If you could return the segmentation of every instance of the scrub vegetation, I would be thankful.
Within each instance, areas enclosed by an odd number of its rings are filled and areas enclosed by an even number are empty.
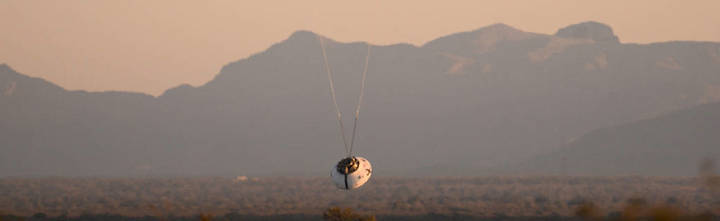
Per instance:
[[[226,220],[241,217],[245,220],[277,218],[281,220],[308,219],[320,220],[324,217],[329,220],[346,220],[331,218],[339,214],[354,214],[352,220],[371,220],[374,214],[378,219],[429,220],[452,217],[473,217],[480,219],[550,217],[584,217],[590,219],[607,219],[632,216],[643,217],[659,214],[682,217],[717,217],[720,213],[720,193],[708,177],[689,178],[645,177],[632,176],[622,177],[534,177],[395,178],[379,177],[356,191],[337,190],[327,178],[233,178],[221,177],[199,178],[10,178],[0,179],[0,211],[8,221],[13,217],[100,217],[104,220],[126,217],[147,218],[197,218]]]

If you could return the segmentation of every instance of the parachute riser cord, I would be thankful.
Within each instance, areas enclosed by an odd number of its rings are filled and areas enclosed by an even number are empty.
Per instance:
[[[339,108],[336,98],[333,76],[330,68],[323,39],[318,34],[317,38],[320,44],[322,50],[322,54],[324,61],[324,66],[328,75],[329,84],[331,97],[333,103],[337,114],[338,123],[340,128],[340,132],[345,149],[349,155],[349,146],[347,142],[344,130],[344,126],[342,120],[342,114]]]
[[[355,145],[355,139],[358,133],[359,133],[357,129],[358,127],[360,109],[362,104],[362,99],[363,101],[365,87],[366,77],[369,65],[370,49],[371,48],[370,44],[367,44],[367,50],[365,62],[361,79],[361,87],[360,94],[359,94],[356,106],[355,115],[353,126],[351,141],[350,146],[350,150],[348,154],[348,157],[352,156],[353,148]]]
[[[340,133],[342,137],[343,142],[348,157],[351,157],[353,148],[355,145],[355,140],[357,133],[357,127],[359,119],[359,114],[362,101],[364,94],[365,85],[369,62],[370,50],[370,46],[368,43],[367,53],[363,71],[362,75],[361,86],[360,94],[359,94],[356,106],[352,133],[351,140],[349,144],[348,143],[342,118],[342,114],[337,101],[336,96],[333,76],[328,60],[326,49],[323,38],[317,34],[316,36],[321,46],[325,69],[328,75],[328,79],[329,83],[331,98],[337,114],[338,124],[340,128]]]

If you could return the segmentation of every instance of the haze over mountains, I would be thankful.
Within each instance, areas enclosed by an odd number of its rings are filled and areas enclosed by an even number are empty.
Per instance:
[[[666,176],[670,175],[681,176],[689,176],[698,171],[700,161],[707,159],[717,159],[720,155],[720,103],[713,103],[678,111],[664,116],[597,130],[589,133],[570,143],[560,150],[520,163],[520,167],[514,165],[513,170],[532,173],[576,175],[592,174],[599,175],[631,175],[636,174]]]
[[[652,151],[653,142],[630,142],[636,130],[622,129],[628,139],[613,139],[613,144],[603,144],[600,138],[592,140],[594,132],[574,142],[578,138],[593,130],[615,131],[614,126],[652,118],[698,105],[720,101],[720,42],[666,42],[642,45],[621,43],[610,27],[596,22],[587,22],[562,28],[554,35],[524,32],[503,24],[498,24],[438,38],[422,46],[404,44],[372,46],[365,101],[361,114],[359,146],[355,153],[372,161],[375,175],[482,175],[498,172],[488,169],[514,162],[542,163],[537,159],[571,148],[575,156],[598,156],[590,149],[605,147],[600,159],[611,159],[630,150]],[[49,82],[19,74],[6,65],[0,66],[0,176],[29,175],[85,176],[148,175],[327,175],[329,169],[344,153],[328,92],[327,80],[316,33],[299,30],[284,41],[248,58],[226,65],[214,79],[199,87],[183,85],[170,89],[158,97],[135,93],[68,91]],[[330,65],[334,73],[340,105],[349,123],[359,87],[367,44],[358,42],[342,43],[321,36],[327,44]],[[580,174],[616,174],[693,175],[696,164],[686,166],[711,149],[715,141],[708,140],[689,145],[664,144],[663,149],[681,148],[690,155],[674,155],[674,151],[658,152],[681,160],[662,160],[662,156],[646,159],[641,155],[623,159],[652,168],[657,164],[680,169],[635,170],[630,167],[596,171],[601,160],[591,165],[577,162]],[[692,129],[703,128],[720,132],[716,127],[694,127],[695,123],[681,119],[662,126],[684,125],[675,133],[671,128],[660,137],[687,136]],[[720,120],[709,117],[707,123]],[[711,135],[697,139],[714,139]]]

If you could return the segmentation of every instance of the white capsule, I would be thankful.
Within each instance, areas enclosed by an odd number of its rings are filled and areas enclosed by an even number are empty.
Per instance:
[[[338,188],[347,190],[354,189],[358,188],[365,184],[369,179],[372,173],[372,168],[370,162],[366,159],[362,157],[349,157],[343,159],[331,168],[331,178],[332,180]]]

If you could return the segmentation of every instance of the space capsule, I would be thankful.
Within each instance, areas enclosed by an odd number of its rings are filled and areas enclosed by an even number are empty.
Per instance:
[[[360,187],[366,183],[369,179],[372,173],[372,168],[370,162],[366,159],[362,157],[348,157],[339,161],[336,166],[333,167],[331,171],[331,176],[332,180],[338,188],[348,190],[355,189]]]

